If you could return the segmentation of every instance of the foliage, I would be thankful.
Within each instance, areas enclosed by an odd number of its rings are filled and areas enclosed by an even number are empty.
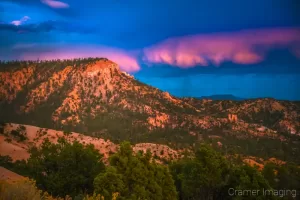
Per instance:
[[[95,62],[99,60],[108,60],[105,58],[100,58],[96,57],[94,58],[88,57],[90,58],[86,58],[68,59],[64,59],[44,60],[32,60],[22,61],[18,60],[12,61],[1,61],[0,59],[0,70],[13,70],[19,67],[29,66],[33,65],[37,65],[41,67],[46,66],[44,65],[53,66],[59,66],[57,65],[64,66],[75,66],[79,64],[84,64],[91,63]]]
[[[0,185],[0,199],[3,200],[14,199],[18,199],[21,197],[25,200],[40,200],[41,198],[41,191],[38,190],[32,182],[28,181],[24,181],[20,182],[20,181],[15,183],[1,182]]]
[[[105,167],[100,161],[101,155],[91,146],[81,146],[77,141],[70,143],[61,137],[57,144],[52,144],[46,139],[40,148],[31,150],[32,155],[27,162],[23,161],[12,162],[11,158],[7,156],[0,156],[0,165],[20,174],[29,176],[36,179],[38,188],[48,192],[53,196],[62,196],[71,195],[76,200],[130,199],[169,199],[174,200],[178,198],[182,200],[192,199],[203,200],[209,199],[213,200],[224,199],[276,199],[276,196],[263,196],[261,192],[254,196],[247,193],[240,195],[229,195],[230,188],[242,191],[282,190],[300,190],[300,167],[291,163],[280,165],[272,163],[266,164],[262,172],[246,164],[226,158],[221,153],[214,151],[210,145],[202,145],[192,154],[187,154],[183,159],[173,162],[167,166],[154,163],[150,151],[134,153],[129,142],[123,142],[118,152],[112,155],[109,160],[109,166]],[[49,194],[37,190],[34,185],[22,184],[19,186],[5,186],[6,194],[12,195],[16,189],[20,187],[20,194],[25,191],[29,195],[45,196]],[[292,199],[292,195],[283,197],[284,199]]]
[[[218,153],[207,146],[203,145],[195,154],[195,158],[191,159],[186,158],[184,160],[172,163],[170,167],[176,184],[177,190],[179,191],[180,199],[208,199],[215,198],[219,195],[219,191],[227,184],[229,171],[229,163]]]
[[[263,194],[263,190],[270,190],[275,189],[280,190],[284,189],[299,190],[299,171],[300,169],[294,165],[284,166],[280,166],[279,169],[282,168],[281,172],[278,171],[277,175],[273,173],[273,167],[277,168],[278,166],[270,164],[266,167],[262,173],[255,168],[245,164],[231,161],[229,162],[220,154],[216,152],[210,147],[206,145],[202,145],[199,150],[196,151],[194,158],[186,157],[184,159],[174,162],[169,166],[179,195],[179,200],[194,199],[200,200],[213,199],[277,199],[278,196],[274,195],[267,195]],[[273,185],[269,183],[269,180],[277,180],[280,185]],[[250,191],[250,193],[233,193],[232,188],[236,191]],[[251,191],[260,191],[256,194],[251,196]]]
[[[18,130],[12,130],[11,133],[11,135],[17,139],[19,141],[25,141],[27,138],[25,134],[23,134]]]
[[[69,195],[74,196],[81,193],[91,193],[93,190],[93,180],[96,175],[104,169],[104,165],[101,160],[102,156],[92,145],[85,146],[76,141],[70,143],[63,138],[59,138],[57,144],[50,143],[50,141],[46,139],[43,143],[40,148],[32,148],[30,151],[31,155],[28,161],[27,166],[30,171],[30,176],[36,180],[38,186],[54,195],[62,196]]]
[[[96,177],[94,182],[95,192],[100,194],[109,199],[113,197],[110,195],[118,191],[119,195],[118,199],[133,199],[131,200],[140,199],[163,199],[167,200],[176,199],[176,192],[171,175],[166,167],[158,165],[152,162],[151,161],[151,155],[149,151],[144,155],[140,154],[134,155],[131,146],[129,142],[123,142],[120,147],[120,150],[110,158],[110,164],[105,171],[106,172],[101,173]]]
[[[105,200],[104,196],[103,196],[99,194],[95,194],[95,193],[91,196],[88,195],[83,198],[83,200]],[[117,200],[119,193],[114,193],[112,195],[112,199],[110,200]]]
[[[228,192],[229,188],[234,188],[235,190],[248,191],[246,190],[255,191],[261,191],[256,194],[252,196],[251,194],[247,193],[246,193],[242,195],[234,195],[233,199],[246,199],[244,198],[256,200],[257,199],[275,199],[275,197],[271,196],[266,196],[261,192],[264,190],[270,190],[272,189],[269,184],[268,182],[256,168],[251,167],[248,165],[244,165],[242,166],[238,166],[233,168],[230,173],[227,189]]]
[[[265,165],[263,172],[263,174],[265,178],[269,182],[272,187],[272,188],[277,189],[279,190],[283,188],[287,190],[295,190],[300,191],[300,167],[292,163],[288,163],[283,165],[279,165],[279,166],[272,163],[269,163]]]
[[[216,144],[216,150],[220,151],[225,154],[235,154],[248,155],[263,158],[263,159],[276,158],[290,162],[294,162],[300,165],[300,136],[288,136],[286,141],[282,141],[279,139],[275,139],[267,137],[254,137],[246,133],[237,133],[230,135],[221,133],[215,135],[221,136],[221,139],[213,140],[209,138],[209,134],[210,135],[214,134],[214,132],[204,132],[203,134],[205,142],[209,143],[213,143],[219,141],[223,144],[223,148],[219,148]]]
[[[277,166],[273,163],[267,163],[264,167],[263,171],[262,172],[262,173],[264,177],[269,183],[272,188],[276,188],[277,183],[276,182],[276,176],[277,170],[276,172]]]
[[[27,179],[23,179],[25,180],[20,180],[12,182],[2,181],[0,183],[0,200],[71,200],[71,199],[68,195],[64,198],[54,198],[47,193],[42,191],[37,188],[34,181]]]
[[[95,193],[91,196],[87,195],[81,200],[104,200],[104,198],[102,195],[98,194],[95,194]],[[76,200],[76,198],[74,199]]]
[[[24,175],[22,176],[27,176],[29,175],[29,171],[26,162],[23,160],[18,160],[14,162],[13,162],[11,157],[7,156],[1,156],[0,154],[0,166],[1,166],[19,174]]]

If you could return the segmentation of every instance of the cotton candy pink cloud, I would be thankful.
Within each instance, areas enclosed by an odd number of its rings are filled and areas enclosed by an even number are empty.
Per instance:
[[[19,20],[15,20],[10,23],[14,25],[17,26],[18,26],[22,24],[30,19],[30,17],[26,16],[25,16]]]
[[[52,0],[41,0],[41,2],[49,6],[49,7],[56,8],[68,8],[69,6],[68,4],[60,1]]]
[[[98,47],[75,46],[69,45],[71,46],[67,46],[61,47],[57,46],[56,49],[47,52],[37,53],[39,51],[31,52],[30,53],[30,49],[21,55],[19,59],[26,60],[38,60],[65,59],[82,58],[91,57],[102,57],[107,58],[111,60],[119,65],[121,70],[128,72],[135,72],[141,69],[139,65],[135,53],[126,52],[120,49],[105,47],[102,46]]]
[[[265,56],[270,49],[277,48],[294,48],[296,45],[299,50],[300,42],[300,28],[290,28],[288,29],[268,29],[252,30],[236,32],[212,34],[194,35],[181,37],[171,38],[144,49],[144,60],[149,63],[162,63],[187,68],[197,66],[206,66],[210,62],[216,65],[219,65],[226,61],[231,61],[238,64],[251,64],[258,63],[264,60]],[[298,51],[293,51],[296,56],[300,58]]]

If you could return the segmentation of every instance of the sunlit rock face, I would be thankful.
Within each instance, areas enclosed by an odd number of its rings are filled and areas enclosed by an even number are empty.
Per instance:
[[[234,122],[238,121],[238,118],[236,114],[228,114],[228,119],[230,122]]]

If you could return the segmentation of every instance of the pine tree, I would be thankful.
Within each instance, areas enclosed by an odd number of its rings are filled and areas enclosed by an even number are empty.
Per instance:
[[[119,194],[119,199],[130,199],[135,200],[139,199],[168,200],[176,199],[176,191],[172,177],[167,168],[156,164],[151,161],[152,160],[150,150],[143,156],[140,152],[135,156],[129,142],[123,142],[120,146],[120,150],[110,158],[110,167],[107,168],[104,173],[100,173],[95,179],[94,184],[95,192],[104,195],[105,198],[110,199],[112,198],[112,194],[118,192]]]

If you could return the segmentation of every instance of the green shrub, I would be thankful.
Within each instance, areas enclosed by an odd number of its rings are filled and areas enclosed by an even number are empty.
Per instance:
[[[59,138],[57,144],[53,144],[47,139],[43,142],[40,148],[34,148],[30,149],[31,156],[28,160],[27,165],[28,169],[32,169],[29,173],[30,177],[36,180],[38,187],[55,195],[62,197],[66,195],[70,195],[74,197],[79,194],[85,193],[89,194],[93,193],[93,181],[97,174],[98,174],[104,169],[104,165],[101,160],[102,156],[94,147],[93,145],[84,145],[75,140],[73,143],[68,142],[65,138]]]

